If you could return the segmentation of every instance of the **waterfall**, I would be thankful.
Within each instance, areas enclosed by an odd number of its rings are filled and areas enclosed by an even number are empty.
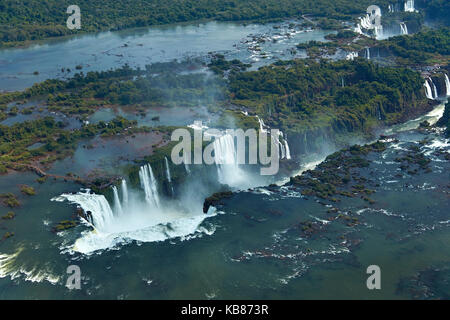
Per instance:
[[[186,171],[186,173],[190,174],[191,172],[190,168],[189,167],[189,163],[191,163],[191,159],[188,159],[188,157],[186,153],[183,153],[184,162],[184,166]]]
[[[166,174],[169,184],[170,183],[172,182],[171,177],[169,163],[167,157],[165,157]]]
[[[170,171],[169,161],[168,160],[166,156],[165,158],[166,173],[167,179],[168,181],[171,189],[172,195],[174,195],[174,191],[173,187],[172,182]]]
[[[239,168],[237,162],[236,151],[234,147],[234,139],[232,135],[226,134],[222,137],[214,139],[214,154],[215,160],[217,167],[217,174],[219,178],[219,182],[223,184],[230,184],[232,176],[229,176],[234,174],[233,170],[234,171],[238,172]]]
[[[450,96],[450,82],[449,78],[447,74],[445,74],[445,78],[446,90],[446,95],[449,96]]]
[[[286,152],[286,159],[290,160],[291,159],[291,155],[289,145],[287,139],[284,139],[285,148]]]
[[[429,99],[433,100],[435,99],[432,88],[429,81],[432,81],[431,78],[427,78],[424,84],[426,92],[426,97]]]
[[[148,203],[153,206],[158,207],[160,202],[158,193],[157,188],[157,183],[154,177],[152,169],[149,163],[141,167],[139,173],[140,180],[141,186],[145,193],[145,198]]]
[[[282,144],[279,140],[280,152],[280,159],[285,159],[286,157],[286,152],[284,144]]]
[[[375,26],[374,31],[375,37],[376,39],[380,39],[382,37],[383,33],[383,29],[382,25],[378,26]]]
[[[113,186],[112,189],[113,189],[114,199],[114,205],[116,212],[118,215],[122,215],[123,213],[123,211],[121,203],[119,198],[118,191],[116,186]]]
[[[408,35],[409,33],[408,34],[408,29],[406,23],[402,22],[400,24],[401,31],[401,35]]]
[[[434,99],[437,99],[439,97],[436,86],[435,85],[431,77],[430,80],[432,85],[433,91],[433,95]]]
[[[105,231],[109,225],[113,223],[114,219],[113,212],[107,200],[103,195],[91,194],[89,189],[84,192],[82,192],[75,194],[62,194],[61,196],[51,199],[54,201],[62,201],[66,200],[72,203],[76,204],[83,209],[86,214],[86,218],[90,223],[94,225],[97,230],[101,231]]]
[[[243,177],[243,171],[239,168],[236,150],[233,136],[229,134],[226,134],[216,139],[213,144],[214,149],[215,161],[217,167],[218,179],[221,184],[226,184],[230,186],[237,186],[241,181]]]
[[[407,0],[404,5],[404,11],[407,12],[415,12],[415,5],[414,0]]]
[[[260,127],[260,131],[263,132],[267,132],[266,128],[265,130],[266,125],[265,125],[263,120],[260,118],[258,117],[260,116],[256,116],[258,120]]]
[[[123,206],[126,207],[128,206],[128,200],[129,198],[127,185],[126,180],[123,179],[121,184],[122,198]]]
[[[369,61],[371,59],[370,50],[370,48],[366,48],[366,57]]]

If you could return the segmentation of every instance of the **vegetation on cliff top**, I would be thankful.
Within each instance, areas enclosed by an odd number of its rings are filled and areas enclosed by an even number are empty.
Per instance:
[[[262,116],[274,127],[282,128],[292,132],[303,132],[314,128],[329,127],[333,128],[335,132],[344,131],[352,132],[366,129],[376,121],[381,121],[385,124],[392,124],[398,122],[407,112],[428,104],[423,91],[423,79],[419,73],[408,69],[398,68],[381,67],[363,59],[352,61],[343,61],[333,62],[306,60],[281,61],[269,66],[261,68],[257,71],[236,73],[230,76],[229,88],[232,103],[243,106]]]

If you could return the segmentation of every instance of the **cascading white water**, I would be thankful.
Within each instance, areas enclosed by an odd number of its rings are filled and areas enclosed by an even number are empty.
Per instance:
[[[226,184],[233,187],[238,185],[242,183],[242,179],[245,173],[239,168],[236,150],[233,136],[229,134],[222,135],[224,136],[216,138],[213,144],[214,149],[215,161],[217,167],[218,179],[221,184]]]
[[[279,146],[279,158],[281,159],[285,159],[286,157],[286,153],[285,146],[280,140],[278,136],[278,140],[277,142]],[[281,136],[281,133],[280,134]]]
[[[162,241],[179,237],[185,237],[197,233],[203,233],[210,234],[210,230],[201,225],[202,221],[216,214],[212,207],[207,214],[203,214],[202,209],[203,200],[211,193],[210,187],[203,188],[202,180],[196,182],[194,177],[186,182],[185,188],[180,188],[180,194],[175,198],[166,201],[158,195],[158,182],[155,178],[151,165],[147,164],[139,169],[140,184],[143,191],[128,189],[127,182],[123,179],[120,187],[113,187],[114,198],[110,205],[103,195],[92,194],[88,191],[75,194],[65,194],[51,200],[58,201],[66,200],[77,205],[83,209],[86,218],[95,228],[95,232],[83,232],[73,247],[74,251],[88,254],[95,251],[114,247],[118,244],[132,240],[147,242]],[[215,139],[213,144],[219,183],[228,185],[232,188],[243,190],[260,185],[268,184],[273,179],[261,178],[260,174],[255,174],[240,167],[238,161],[238,156],[233,135],[225,134]],[[291,157],[288,141],[285,137],[279,144],[284,150],[287,160]],[[165,166],[168,181],[172,182],[171,170],[166,157]],[[267,132],[269,128],[262,120],[258,118],[262,130]],[[141,197],[144,192],[145,198]]]
[[[433,100],[434,100],[433,92],[428,79],[426,79],[424,84],[426,95],[427,98]]]
[[[112,189],[113,189],[114,199],[114,206],[117,213],[117,214],[121,215],[123,214],[123,210],[121,202],[119,198],[119,196],[118,191],[116,186],[113,186]]]
[[[370,50],[370,48],[366,48],[366,57],[369,61],[371,59]]]
[[[403,22],[401,22],[400,25],[401,31],[401,35],[407,35],[409,34],[408,31],[407,25]]]
[[[380,26],[375,26],[374,30],[375,38],[377,39],[381,39],[383,35],[383,29],[382,25],[378,25]]]
[[[291,155],[289,145],[287,139],[284,139],[286,154],[286,159],[290,160],[291,159]]]
[[[165,157],[166,174],[169,184],[170,183],[172,182],[171,177],[169,163],[167,157]]]
[[[263,120],[258,116],[255,117],[259,120],[258,121],[260,126],[260,131],[263,132],[267,132],[266,128],[265,130],[266,125],[265,125]]]
[[[147,203],[158,208],[160,204],[156,178],[155,180],[152,169],[149,163],[141,167],[139,174],[141,186],[145,192],[145,196]]]
[[[449,78],[447,74],[445,74],[445,78],[446,90],[446,95],[449,96],[450,96],[450,82]]]
[[[407,12],[415,12],[415,5],[414,0],[407,0],[404,4],[404,11]]]
[[[433,90],[433,95],[434,99],[437,99],[439,96],[437,89],[437,88],[434,83],[431,77],[430,80]]]
[[[173,188],[171,176],[169,162],[166,156],[165,158],[166,174],[167,179],[169,183],[171,190],[173,196],[174,194],[174,190]]]
[[[128,189],[127,184],[125,179],[123,179],[121,183],[122,199],[123,203],[123,207],[127,207],[129,202],[129,200]]]
[[[75,203],[81,207],[85,213],[88,221],[97,229],[101,231],[107,230],[108,226],[113,222],[114,218],[113,210],[111,208],[107,200],[103,195],[91,194],[89,190],[75,194],[64,194],[59,197],[55,198],[51,200],[58,201],[62,201],[67,200],[72,203]]]

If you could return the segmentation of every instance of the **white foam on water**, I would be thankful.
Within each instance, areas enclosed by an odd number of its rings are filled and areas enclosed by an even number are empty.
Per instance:
[[[443,102],[438,105],[431,111],[428,113],[415,119],[406,122],[406,123],[395,126],[386,130],[385,133],[388,134],[412,130],[419,128],[421,122],[426,121],[431,125],[436,124],[439,119],[443,116],[445,108],[445,102]]]
[[[203,232],[206,230],[199,228],[204,220],[215,215],[214,211],[203,214],[200,209],[198,212],[191,212],[179,205],[170,206],[167,204],[157,207],[149,205],[147,201],[141,201],[130,192],[129,206],[124,209],[125,215],[116,215],[112,211],[103,195],[92,194],[88,191],[75,194],[64,194],[51,200],[56,201],[68,201],[81,207],[85,213],[90,210],[94,223],[92,223],[93,230],[83,232],[81,236],[75,243],[71,250],[85,254],[89,254],[97,251],[115,247],[120,244],[124,244],[130,241],[151,242],[161,242],[169,239],[180,238],[198,232]]]
[[[207,218],[212,217],[207,215],[195,215],[188,217],[182,217],[175,218],[169,222],[156,224],[156,221],[152,222],[148,221],[150,225],[137,230],[109,233],[99,232],[96,230],[84,233],[75,243],[73,250],[85,254],[89,254],[99,250],[103,250],[113,248],[118,245],[127,243],[131,240],[143,242],[162,242],[171,239],[179,238],[186,241],[188,235],[192,235],[196,233],[204,233],[211,236],[214,233],[204,228],[199,228],[202,222]]]
[[[13,280],[19,278],[29,282],[40,283],[46,281],[54,285],[60,281],[60,277],[53,274],[47,270],[43,270],[36,267],[30,269],[22,266],[19,266],[17,262],[17,258],[23,250],[22,246],[15,253],[11,254],[0,254],[0,278],[10,277]]]

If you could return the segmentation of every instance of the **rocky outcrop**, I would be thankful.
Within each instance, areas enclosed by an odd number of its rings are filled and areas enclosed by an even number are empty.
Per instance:
[[[206,214],[211,206],[215,206],[219,204],[221,204],[221,200],[227,198],[229,198],[234,194],[230,191],[226,191],[224,192],[220,192],[216,193],[209,197],[205,199],[203,206],[203,212]]]

